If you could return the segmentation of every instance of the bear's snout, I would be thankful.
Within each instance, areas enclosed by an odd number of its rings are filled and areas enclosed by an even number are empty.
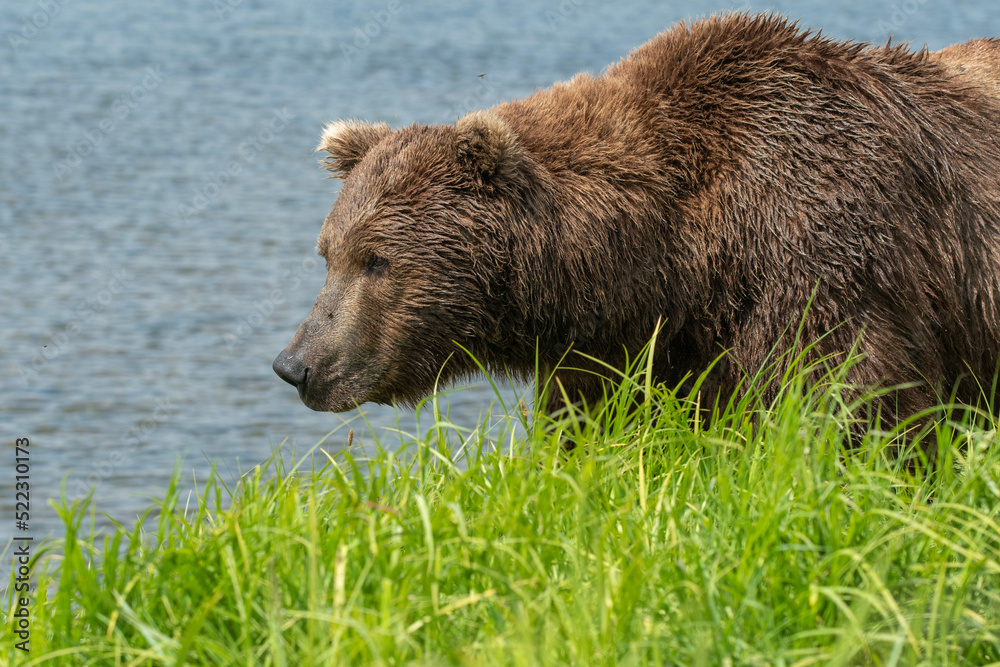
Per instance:
[[[310,368],[306,366],[302,358],[295,354],[290,352],[286,348],[274,360],[272,367],[275,372],[279,377],[297,388],[300,398],[304,399],[308,381]]]

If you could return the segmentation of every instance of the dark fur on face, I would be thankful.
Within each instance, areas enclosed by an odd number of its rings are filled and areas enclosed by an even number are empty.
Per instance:
[[[979,390],[973,378],[992,379],[1000,345],[1000,115],[987,52],[977,48],[967,73],[958,68],[961,52],[933,54],[829,40],[770,15],[728,14],[668,29],[598,77],[583,74],[528,97],[468,115],[452,126],[412,126],[393,131],[383,124],[340,122],[328,126],[321,143],[331,172],[345,184],[318,238],[329,276],[314,308],[274,366],[315,410],[344,410],[366,401],[414,403],[442,383],[477,370],[458,343],[493,370],[527,378],[535,371],[536,348],[542,373],[550,372],[569,348],[620,367],[646,344],[662,318],[654,369],[659,380],[673,384],[702,371],[725,350],[705,390],[733,392],[744,372],[760,369],[776,346],[788,345],[804,312],[802,341],[819,341],[816,354],[844,353],[859,340],[863,359],[849,379],[867,385],[917,384],[890,397],[892,413],[910,414],[956,388],[960,400],[975,401]],[[595,402],[604,391],[599,377],[562,369],[557,376],[571,398]],[[569,364],[596,371],[582,356],[569,355]]]

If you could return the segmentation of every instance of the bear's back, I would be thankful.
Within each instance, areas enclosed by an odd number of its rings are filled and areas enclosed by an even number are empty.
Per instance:
[[[1000,97],[1000,38],[989,38],[987,39],[977,39],[954,45],[930,54],[931,59],[940,62],[951,73],[983,88],[991,95]]]

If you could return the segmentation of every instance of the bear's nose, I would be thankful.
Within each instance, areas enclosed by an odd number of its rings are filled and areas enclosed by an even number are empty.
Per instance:
[[[272,368],[279,377],[299,389],[300,396],[304,391],[308,380],[309,368],[303,363],[302,359],[283,350],[276,358],[273,363]]]

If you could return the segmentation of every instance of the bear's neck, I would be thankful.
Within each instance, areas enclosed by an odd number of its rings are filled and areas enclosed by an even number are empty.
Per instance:
[[[663,169],[664,159],[655,146],[618,136],[595,141],[582,130],[561,137],[552,119],[541,124],[515,109],[505,117],[519,135],[528,154],[528,180],[511,207],[518,219],[511,221],[509,295],[504,324],[498,329],[519,332],[520,340],[510,341],[516,350],[534,350],[536,345],[544,361],[554,362],[570,348],[604,358],[626,347],[633,352],[641,348],[653,333],[661,316],[666,323],[660,335],[671,339],[698,308],[690,276],[674,274],[677,247],[668,231],[683,212],[684,191],[692,187],[690,175]],[[508,358],[514,353],[510,348],[503,353]]]

